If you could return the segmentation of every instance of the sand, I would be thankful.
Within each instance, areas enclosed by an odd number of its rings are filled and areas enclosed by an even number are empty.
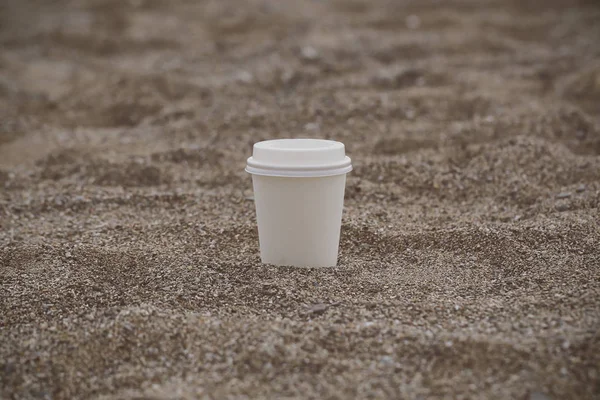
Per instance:
[[[4,0],[0,12],[0,397],[57,399],[212,398],[381,398],[600,399],[600,8],[595,1],[314,1],[52,1]],[[261,265],[250,177],[243,170],[253,142],[277,137],[320,137],[344,141],[356,168],[348,177],[338,268],[296,269]]]

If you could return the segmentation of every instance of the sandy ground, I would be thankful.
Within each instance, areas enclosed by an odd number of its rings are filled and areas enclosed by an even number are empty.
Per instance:
[[[0,398],[331,398],[390,398],[600,399],[600,7],[596,1],[395,1],[319,0],[299,2],[265,1],[36,1],[4,0],[0,8]],[[252,144],[260,139],[297,136],[333,138],[344,142],[355,166],[347,185],[339,267],[330,270],[278,268],[260,264],[250,177],[243,170]]]

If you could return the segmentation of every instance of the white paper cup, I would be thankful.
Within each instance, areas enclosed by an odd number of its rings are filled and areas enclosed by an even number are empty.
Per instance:
[[[282,266],[317,267],[335,266],[337,262],[346,175],[352,169],[350,158],[345,155],[345,149],[342,143],[328,140],[306,139],[281,139],[259,142],[254,145],[253,154],[248,160],[246,171],[252,174],[259,235],[260,250],[262,262]]]

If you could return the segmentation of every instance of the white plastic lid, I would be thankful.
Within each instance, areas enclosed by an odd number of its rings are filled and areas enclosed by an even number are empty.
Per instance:
[[[318,139],[278,139],[264,141],[254,144],[252,157],[248,157],[246,171],[252,174],[268,176],[289,177],[321,177],[345,174],[352,170],[351,159],[345,155],[345,148],[343,143],[335,141]]]

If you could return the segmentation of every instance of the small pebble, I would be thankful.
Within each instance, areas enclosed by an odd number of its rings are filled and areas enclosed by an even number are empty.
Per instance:
[[[557,200],[558,199],[563,199],[571,197],[571,192],[562,192],[556,195]]]
[[[304,129],[308,131],[318,131],[320,127],[318,123],[307,123],[306,125],[305,123]]]
[[[579,193],[584,192],[586,190],[586,186],[583,184],[582,184],[577,187],[576,192]]]
[[[394,75],[392,72],[385,70],[380,70],[371,79],[373,84],[378,86],[385,87],[391,87],[394,83]]]
[[[320,303],[312,305],[307,311],[306,314],[319,314],[323,313],[330,308],[329,304]]]
[[[306,46],[302,48],[301,52],[302,58],[309,61],[313,61],[318,59],[319,58],[319,54],[317,50],[314,47],[310,46]]]
[[[251,83],[254,81],[254,77],[250,72],[246,71],[241,71],[235,76],[236,81],[243,83],[247,83],[245,84]]]
[[[383,356],[382,358],[381,356],[380,363],[383,365],[393,365],[394,363],[393,358],[390,356]]]

